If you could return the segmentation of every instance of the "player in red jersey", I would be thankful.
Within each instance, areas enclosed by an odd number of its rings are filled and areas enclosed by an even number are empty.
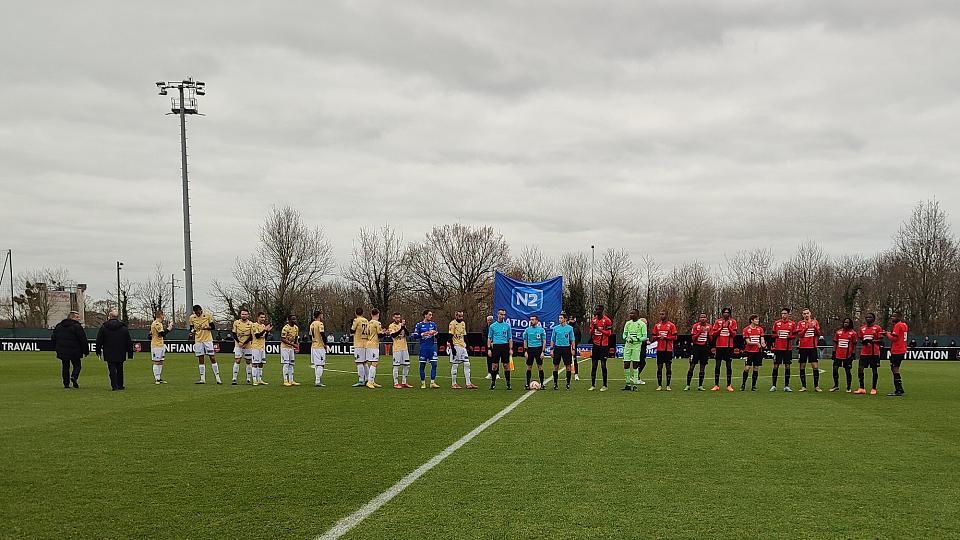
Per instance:
[[[852,383],[852,375],[851,371],[858,334],[854,327],[853,321],[849,318],[845,318],[842,323],[842,327],[834,334],[833,371],[834,386],[830,390],[830,392],[836,392],[840,390],[839,383],[839,372],[840,366],[844,368],[846,374],[847,388],[846,392],[850,394]]]
[[[725,362],[726,368],[727,392],[733,392],[732,381],[732,368],[731,363],[733,355],[734,345],[734,338],[737,332],[737,321],[731,317],[732,313],[731,308],[726,307],[721,311],[721,318],[716,320],[711,329],[711,336],[714,340],[716,352],[715,384],[711,390],[716,391],[720,390],[719,384],[720,380],[721,362]]]
[[[890,365],[893,376],[895,390],[887,395],[893,397],[901,397],[904,393],[900,370],[901,364],[905,357],[907,350],[907,344],[908,326],[902,319],[902,314],[898,311],[894,311],[889,321],[893,324],[892,330],[886,333],[887,338],[891,340],[890,357]]]
[[[763,349],[766,348],[766,341],[764,337],[764,329],[759,326],[759,315],[751,315],[749,325],[743,329],[743,334],[745,345],[745,351],[747,355],[743,372],[743,378],[740,390],[745,391],[749,373],[752,371],[752,384],[751,391],[757,391],[757,382],[759,369],[762,365],[763,357]]]
[[[666,367],[666,390],[671,392],[672,364],[673,359],[674,343],[677,338],[677,328],[675,324],[668,319],[668,315],[666,311],[660,311],[660,321],[654,325],[650,337],[657,340],[657,377],[658,385],[656,389],[658,391],[663,390],[663,368]]]
[[[873,378],[870,395],[877,395],[878,370],[880,362],[880,345],[884,335],[884,331],[880,326],[876,324],[876,318],[874,313],[868,313],[865,318],[865,324],[861,326],[859,333],[859,337],[861,344],[860,360],[858,366],[858,370],[859,388],[853,393],[858,394],[867,394],[864,383],[864,369],[868,367],[872,369]]]
[[[802,318],[796,325],[796,334],[798,338],[801,387],[800,392],[806,392],[806,364],[810,363],[812,368],[815,392],[821,392],[819,385],[820,374],[819,369],[819,360],[818,339],[822,334],[820,324],[812,315],[810,309],[806,308],[801,312]]]
[[[704,371],[709,359],[710,349],[710,337],[711,327],[706,313],[701,313],[699,317],[699,321],[692,326],[691,331],[692,352],[686,382],[685,391],[689,391],[695,366],[699,363],[699,379],[698,390],[703,392]]]
[[[775,392],[780,364],[784,364],[784,392],[792,392],[790,385],[792,357],[792,341],[795,336],[796,324],[790,317],[791,308],[785,307],[781,311],[781,318],[775,322],[772,327],[772,334],[774,339],[774,343],[772,348],[774,353],[774,365],[772,375],[772,385],[769,392]]]
[[[591,321],[589,327],[589,332],[591,336],[592,349],[591,354],[591,385],[589,390],[594,390],[596,383],[596,378],[598,363],[601,365],[603,386],[599,389],[602,392],[607,390],[607,385],[608,375],[606,362],[609,352],[609,339],[612,333],[613,324],[609,317],[606,316],[604,306],[598,305],[595,309],[594,316]]]

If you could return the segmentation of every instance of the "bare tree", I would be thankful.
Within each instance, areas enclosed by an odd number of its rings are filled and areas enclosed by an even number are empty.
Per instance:
[[[161,263],[157,263],[154,273],[146,281],[134,285],[132,295],[135,302],[135,308],[140,315],[149,320],[155,316],[156,311],[161,310],[167,311],[170,303],[171,293],[170,284]]]
[[[858,255],[844,255],[833,262],[833,278],[834,285],[831,296],[836,306],[835,317],[840,318],[848,316],[859,320],[862,303],[862,298],[869,270],[869,263],[862,256]]]
[[[515,278],[526,281],[543,281],[556,275],[556,264],[539,249],[535,246],[525,246],[521,251],[518,257],[514,258],[510,274]]]
[[[366,295],[369,302],[383,313],[387,313],[398,298],[407,288],[408,268],[403,262],[405,247],[401,236],[388,225],[374,231],[361,229],[355,243],[350,264],[342,272],[344,278],[360,287]]]
[[[568,315],[575,316],[579,322],[584,320],[587,313],[589,261],[585,253],[579,252],[570,252],[563,255],[560,260],[560,269],[564,282],[563,305]]]
[[[505,269],[510,263],[509,247],[500,233],[488,226],[468,226],[460,224],[435,226],[422,242],[411,244],[404,257],[409,273],[412,292],[418,295],[421,303],[426,307],[443,308],[447,311],[461,306],[466,312],[469,323],[478,324],[484,314],[489,311],[489,299],[492,291],[493,277],[495,269]]]
[[[793,294],[793,301],[800,307],[814,308],[815,294],[816,290],[825,280],[823,279],[828,271],[828,258],[820,246],[814,241],[810,240],[800,245],[797,252],[787,265],[787,270],[790,276]]]
[[[62,290],[70,281],[68,270],[61,268],[41,268],[28,271],[20,275],[16,281],[18,287],[22,292],[14,296],[14,301],[18,314],[18,319],[23,321],[25,327],[35,327],[46,328],[50,326],[50,314],[53,301],[48,292],[55,290]]]
[[[734,313],[747,314],[758,314],[764,321],[771,311],[768,296],[768,284],[773,264],[773,255],[769,249],[760,248],[747,251],[739,251],[731,257],[726,257],[726,262],[723,268],[723,274],[726,290],[721,296],[724,303],[733,309]]]
[[[715,286],[709,271],[699,260],[674,269],[671,273],[671,281],[676,284],[681,302],[680,309],[673,312],[677,321],[686,326],[692,325],[701,311],[706,311],[705,306],[715,295]]]
[[[636,294],[638,278],[636,268],[627,251],[623,249],[608,248],[603,254],[598,264],[598,271],[597,298],[602,300],[611,319],[621,319],[628,303]]]
[[[901,226],[894,239],[894,247],[896,256],[903,266],[904,274],[902,284],[905,288],[909,303],[909,311],[916,325],[929,333],[930,324],[941,311],[946,294],[945,285],[951,282],[951,274],[958,265],[958,243],[951,230],[948,218],[936,200],[918,203],[909,217]]]
[[[639,277],[638,294],[641,298],[643,303],[642,311],[647,317],[651,317],[653,308],[660,302],[660,296],[663,291],[664,280],[662,266],[651,256],[648,253],[641,258],[639,269]]]

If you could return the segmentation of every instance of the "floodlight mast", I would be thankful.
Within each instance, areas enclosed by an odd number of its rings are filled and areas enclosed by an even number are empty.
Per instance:
[[[187,114],[198,114],[197,101],[195,96],[205,96],[205,83],[188,78],[181,81],[161,81],[156,83],[160,95],[167,95],[167,89],[177,89],[179,98],[171,98],[171,114],[178,114],[180,119],[183,216],[185,274],[184,283],[185,287],[186,305],[189,311],[194,302],[193,293],[192,251],[191,243],[188,171],[185,119]]]

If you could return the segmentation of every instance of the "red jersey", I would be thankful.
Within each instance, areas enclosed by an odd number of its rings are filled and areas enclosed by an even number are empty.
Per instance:
[[[822,335],[821,329],[818,321],[814,319],[810,321],[801,320],[796,323],[796,334],[799,338],[799,348],[804,349],[811,349],[817,347],[818,337]]]
[[[709,344],[709,342],[711,327],[709,323],[702,324],[698,322],[692,326],[691,333],[691,340],[694,345],[698,345],[705,346]]]
[[[589,331],[591,335],[591,343],[598,346],[609,346],[609,337],[612,333],[612,321],[606,316],[599,317],[594,316],[589,326]]]
[[[785,320],[779,319],[773,324],[772,331],[774,338],[773,350],[786,351],[791,351],[793,347],[791,343],[795,336],[796,324],[793,320]]]
[[[907,351],[907,340],[908,328],[905,322],[899,320],[893,327],[892,331],[886,334],[891,342],[890,354],[905,354]]]
[[[734,318],[726,319],[720,318],[715,321],[711,329],[711,335],[715,340],[715,346],[718,348],[734,348],[734,339],[737,329],[737,322]]]
[[[846,330],[841,328],[834,334],[834,344],[835,358],[838,360],[844,360],[853,358],[858,335],[856,331],[852,329]]]
[[[673,322],[668,321],[656,323],[653,327],[651,338],[657,339],[657,352],[672,352],[674,347],[674,342],[677,338],[677,328]]]
[[[764,329],[759,326],[754,327],[752,326],[748,326],[743,329],[742,333],[744,337],[745,347],[745,351],[749,353],[761,352],[761,341],[764,334]]]
[[[871,326],[867,325],[862,326],[859,333],[859,337],[862,344],[861,352],[861,356],[880,356],[880,344],[883,338],[883,329],[878,325],[875,324]]]

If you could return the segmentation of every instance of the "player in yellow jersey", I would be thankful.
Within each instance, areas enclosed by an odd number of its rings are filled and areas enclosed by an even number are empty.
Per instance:
[[[365,336],[365,345],[367,377],[366,387],[373,389],[382,387],[376,381],[376,371],[378,366],[379,356],[379,338],[383,330],[379,317],[379,310],[375,308],[371,310],[371,317],[367,324],[364,334]]]
[[[465,384],[465,389],[475,389],[478,387],[472,384],[471,377],[471,369],[469,357],[465,341],[466,334],[467,334],[463,311],[457,311],[454,318],[449,325],[449,329],[450,339],[448,343],[448,351],[451,363],[452,389],[461,389],[457,381],[458,366],[462,364],[464,368]]]
[[[313,314],[314,319],[309,326],[309,332],[311,339],[311,363],[314,367],[315,371],[315,387],[321,387],[325,386],[322,382],[322,377],[325,365],[326,347],[326,335],[323,321],[324,315],[322,311],[316,310]]]
[[[367,381],[366,348],[366,340],[364,332],[369,321],[364,317],[364,312],[363,308],[356,308],[356,316],[351,325],[351,332],[353,335],[353,344],[356,368],[358,375],[358,381],[352,387],[361,387],[365,386]]]
[[[160,384],[167,383],[161,377],[162,369],[165,356],[165,349],[164,338],[168,332],[172,331],[172,321],[168,322],[164,325],[164,313],[162,309],[155,312],[155,319],[152,323],[149,331],[151,342],[151,356],[153,363],[153,372],[155,379],[155,384]]]
[[[283,386],[288,387],[301,385],[294,378],[294,369],[296,352],[299,346],[299,329],[296,316],[291,314],[287,318],[287,322],[281,331],[281,343],[280,348],[281,364],[283,372]]]
[[[219,368],[214,355],[214,347],[212,335],[215,325],[210,314],[205,312],[200,305],[193,305],[193,314],[189,317],[190,333],[194,341],[194,351],[198,359],[200,379],[196,384],[205,384],[205,371],[204,356],[209,356],[212,371],[213,371],[218,385],[222,383],[219,372]]]
[[[266,358],[266,342],[267,334],[273,329],[272,325],[268,324],[265,312],[257,312],[257,321],[252,324],[251,332],[252,334],[252,340],[250,346],[250,352],[251,356],[253,385],[267,385],[268,383],[263,380],[263,369]]]
[[[394,389],[414,388],[413,386],[407,383],[407,379],[410,365],[410,359],[406,337],[411,334],[405,325],[405,321],[399,312],[395,312],[392,317],[392,321],[388,327],[387,332],[393,340],[392,348]],[[402,367],[402,380],[399,376]]]
[[[233,368],[232,381],[232,385],[238,385],[238,377],[241,361],[245,359],[246,367],[246,384],[252,384],[252,360],[251,353],[249,348],[253,338],[252,333],[253,322],[249,320],[249,311],[246,309],[241,309],[239,315],[241,317],[233,322],[232,331],[235,340],[234,349],[235,362]]]

